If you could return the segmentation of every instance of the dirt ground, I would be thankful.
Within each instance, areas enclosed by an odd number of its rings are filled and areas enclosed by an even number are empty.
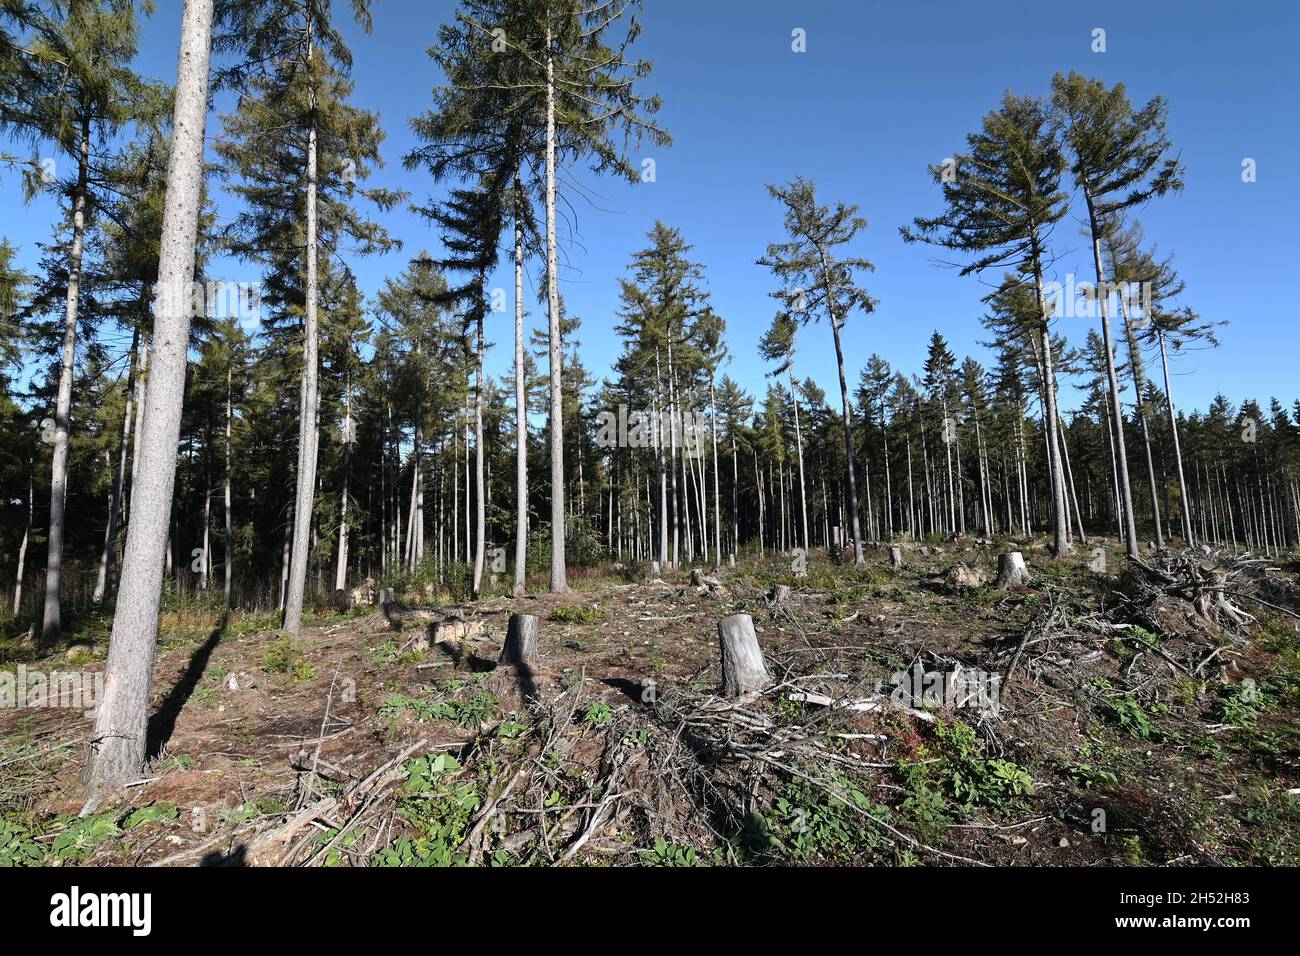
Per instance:
[[[419,591],[398,595],[406,609],[319,610],[292,642],[275,633],[275,618],[193,609],[166,615],[156,668],[151,765],[115,805],[82,818],[78,780],[91,722],[78,711],[45,707],[0,710],[0,864],[337,865],[826,865],[1295,865],[1300,862],[1300,576],[1296,561],[1247,567],[1238,604],[1253,620],[1209,620],[1184,595],[1047,557],[1041,541],[1025,547],[1030,587],[998,589],[994,546],[969,542],[905,549],[903,569],[890,569],[887,549],[871,549],[865,569],[817,556],[797,575],[789,556],[768,556],[696,575],[617,566],[579,576],[573,593],[438,606]],[[771,680],[764,692],[737,701],[722,697],[717,620],[737,612],[751,615]],[[38,661],[9,646],[4,669],[102,671],[104,642],[74,635],[80,646]],[[539,654],[523,665],[497,665],[511,613],[540,618]]]

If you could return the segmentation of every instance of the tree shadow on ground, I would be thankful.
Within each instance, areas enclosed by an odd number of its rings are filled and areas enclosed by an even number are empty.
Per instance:
[[[174,732],[177,719],[185,704],[192,695],[207,668],[211,655],[225,634],[229,621],[229,611],[226,611],[218,624],[200,646],[193,651],[183,674],[173,686],[159,708],[150,718],[148,728],[146,758],[153,759],[159,756]]]

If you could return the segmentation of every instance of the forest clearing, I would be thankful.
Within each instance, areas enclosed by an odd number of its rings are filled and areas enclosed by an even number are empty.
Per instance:
[[[428,602],[421,587],[386,607],[316,608],[296,641],[277,637],[274,615],[232,615],[201,606],[165,613],[153,705],[156,757],[113,807],[79,819],[74,792],[86,718],[66,708],[2,716],[5,854],[67,864],[384,866],[589,864],[594,865],[1296,865],[1300,837],[1300,745],[1295,728],[1300,699],[1300,568],[1206,554],[1171,566],[1172,584],[1132,573],[1109,576],[1044,560],[1042,540],[1028,550],[1029,584],[997,586],[995,549],[975,542],[907,549],[902,568],[890,568],[888,548],[872,548],[865,569],[817,559],[798,575],[781,559],[755,559],[710,575],[648,577],[648,568],[604,567],[577,578],[572,593],[516,598],[497,593],[470,604]],[[716,622],[735,613],[751,616],[771,681],[756,694],[725,693]],[[511,614],[538,619],[537,651],[512,665],[501,655]],[[1226,574],[1228,609],[1199,603],[1189,567]],[[76,667],[98,667],[103,643],[78,642]],[[998,674],[987,688],[964,681],[955,694],[933,678]]]
[[[112,893],[138,890],[130,926],[148,936],[147,900],[182,933],[197,900],[260,920],[365,889],[356,913],[386,912],[381,870],[420,868],[572,872],[682,868],[758,872],[869,867],[868,900],[899,919],[970,887],[969,912],[988,912],[1007,891],[1039,919],[1117,927],[1159,890],[1159,917],[1237,928],[1264,911],[1241,883],[1300,865],[1300,418],[1292,296],[1300,196],[1281,174],[1300,147],[1279,73],[1296,69],[1288,32],[1205,2],[1175,17],[1104,1],[1006,18],[967,6],[562,0],[0,0],[0,733],[0,869],[21,867],[34,912],[54,929],[125,926]],[[1188,55],[1208,35],[1237,70]],[[208,869],[256,868],[213,890]]]

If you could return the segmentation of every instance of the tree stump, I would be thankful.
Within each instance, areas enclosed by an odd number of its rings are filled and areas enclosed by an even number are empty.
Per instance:
[[[385,587],[380,590],[378,603],[383,607],[394,604],[395,602],[394,589],[390,587]]]
[[[889,563],[891,568],[896,569],[900,569],[904,566],[902,549],[900,546],[894,545],[889,547]]]
[[[768,593],[768,599],[770,604],[774,606],[778,606],[783,604],[789,600],[791,593],[791,589],[789,586],[777,584],[772,586]]]
[[[1030,579],[1022,553],[1018,551],[1004,553],[999,555],[996,585],[1000,589],[1028,586]]]
[[[771,679],[766,669],[751,615],[740,613],[721,619],[717,625],[721,648],[723,691],[724,696],[737,697],[758,692],[769,686]]]
[[[522,663],[536,656],[537,652],[539,631],[539,620],[536,616],[527,614],[512,614],[509,620],[506,639],[499,658],[499,663],[509,665]]]
[[[651,561],[651,574],[657,577],[660,573],[660,563],[657,561]]]
[[[729,567],[734,568],[736,565],[736,560],[735,553],[731,552],[728,557],[729,563]]]

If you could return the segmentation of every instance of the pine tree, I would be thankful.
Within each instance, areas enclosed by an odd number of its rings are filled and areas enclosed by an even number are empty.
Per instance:
[[[137,34],[133,4],[125,0],[100,0],[56,6],[45,12],[25,15],[31,34],[26,41],[20,102],[6,104],[2,123],[13,134],[38,146],[48,144],[57,152],[52,165],[34,160],[24,169],[28,196],[49,188],[66,198],[70,220],[70,239],[66,249],[66,288],[59,382],[54,417],[45,601],[42,628],[42,642],[51,643],[61,632],[60,602],[68,477],[69,434],[86,236],[105,185],[104,154],[107,144],[142,108],[149,91],[128,65],[136,54]],[[74,174],[64,177],[57,176],[58,158],[70,160]]]
[[[1045,104],[1039,99],[1006,94],[1000,108],[985,115],[980,131],[967,135],[968,150],[931,169],[934,180],[941,185],[948,211],[933,219],[919,218],[901,232],[906,241],[923,241],[968,253],[972,258],[961,270],[962,276],[994,268],[1012,268],[1018,278],[1029,282],[1037,312],[1036,345],[1043,369],[1045,409],[1055,555],[1061,559],[1069,555],[1068,524],[1065,484],[1058,434],[1059,425],[1048,305],[1044,298],[1043,276],[1051,227],[1065,216],[1069,206],[1060,181],[1066,165]]]
[[[838,202],[833,207],[817,205],[813,182],[798,178],[784,188],[768,184],[769,194],[784,205],[784,222],[789,241],[769,244],[766,256],[757,262],[770,268],[782,284],[782,289],[772,295],[783,300],[802,325],[825,318],[832,329],[839,375],[848,479],[849,507],[855,564],[865,564],[858,511],[858,495],[854,462],[852,418],[840,331],[856,308],[869,315],[876,303],[858,283],[857,274],[875,268],[863,257],[837,256],[836,249],[853,241],[868,223],[857,215],[858,207]]]
[[[382,227],[359,217],[349,203],[357,194],[386,210],[402,197],[392,191],[356,187],[380,161],[378,149],[383,136],[376,116],[348,105],[350,53],[331,19],[331,2],[312,0],[287,11],[275,0],[228,0],[221,19],[226,31],[215,41],[216,50],[236,52],[236,63],[221,72],[219,80],[242,91],[236,113],[226,117],[218,152],[231,172],[241,177],[233,189],[248,205],[226,232],[233,253],[264,264],[269,271],[263,303],[292,306],[303,320],[298,452],[290,570],[284,610],[284,631],[295,635],[300,628],[309,554],[318,458],[320,261],[338,248],[341,238],[352,238],[359,252],[382,251],[396,246]],[[365,31],[371,27],[368,1],[354,2],[352,13]]]
[[[1054,110],[1060,115],[1063,142],[1073,156],[1071,172],[1085,200],[1096,278],[1096,292],[1116,437],[1119,482],[1129,558],[1138,559],[1139,552],[1123,429],[1123,417],[1108,310],[1109,294],[1102,252],[1105,235],[1128,210],[1182,187],[1180,162],[1166,156],[1171,145],[1166,134],[1166,106],[1158,96],[1140,110],[1132,109],[1122,83],[1108,90],[1101,80],[1089,80],[1073,71],[1068,77],[1058,74],[1052,80]]]

